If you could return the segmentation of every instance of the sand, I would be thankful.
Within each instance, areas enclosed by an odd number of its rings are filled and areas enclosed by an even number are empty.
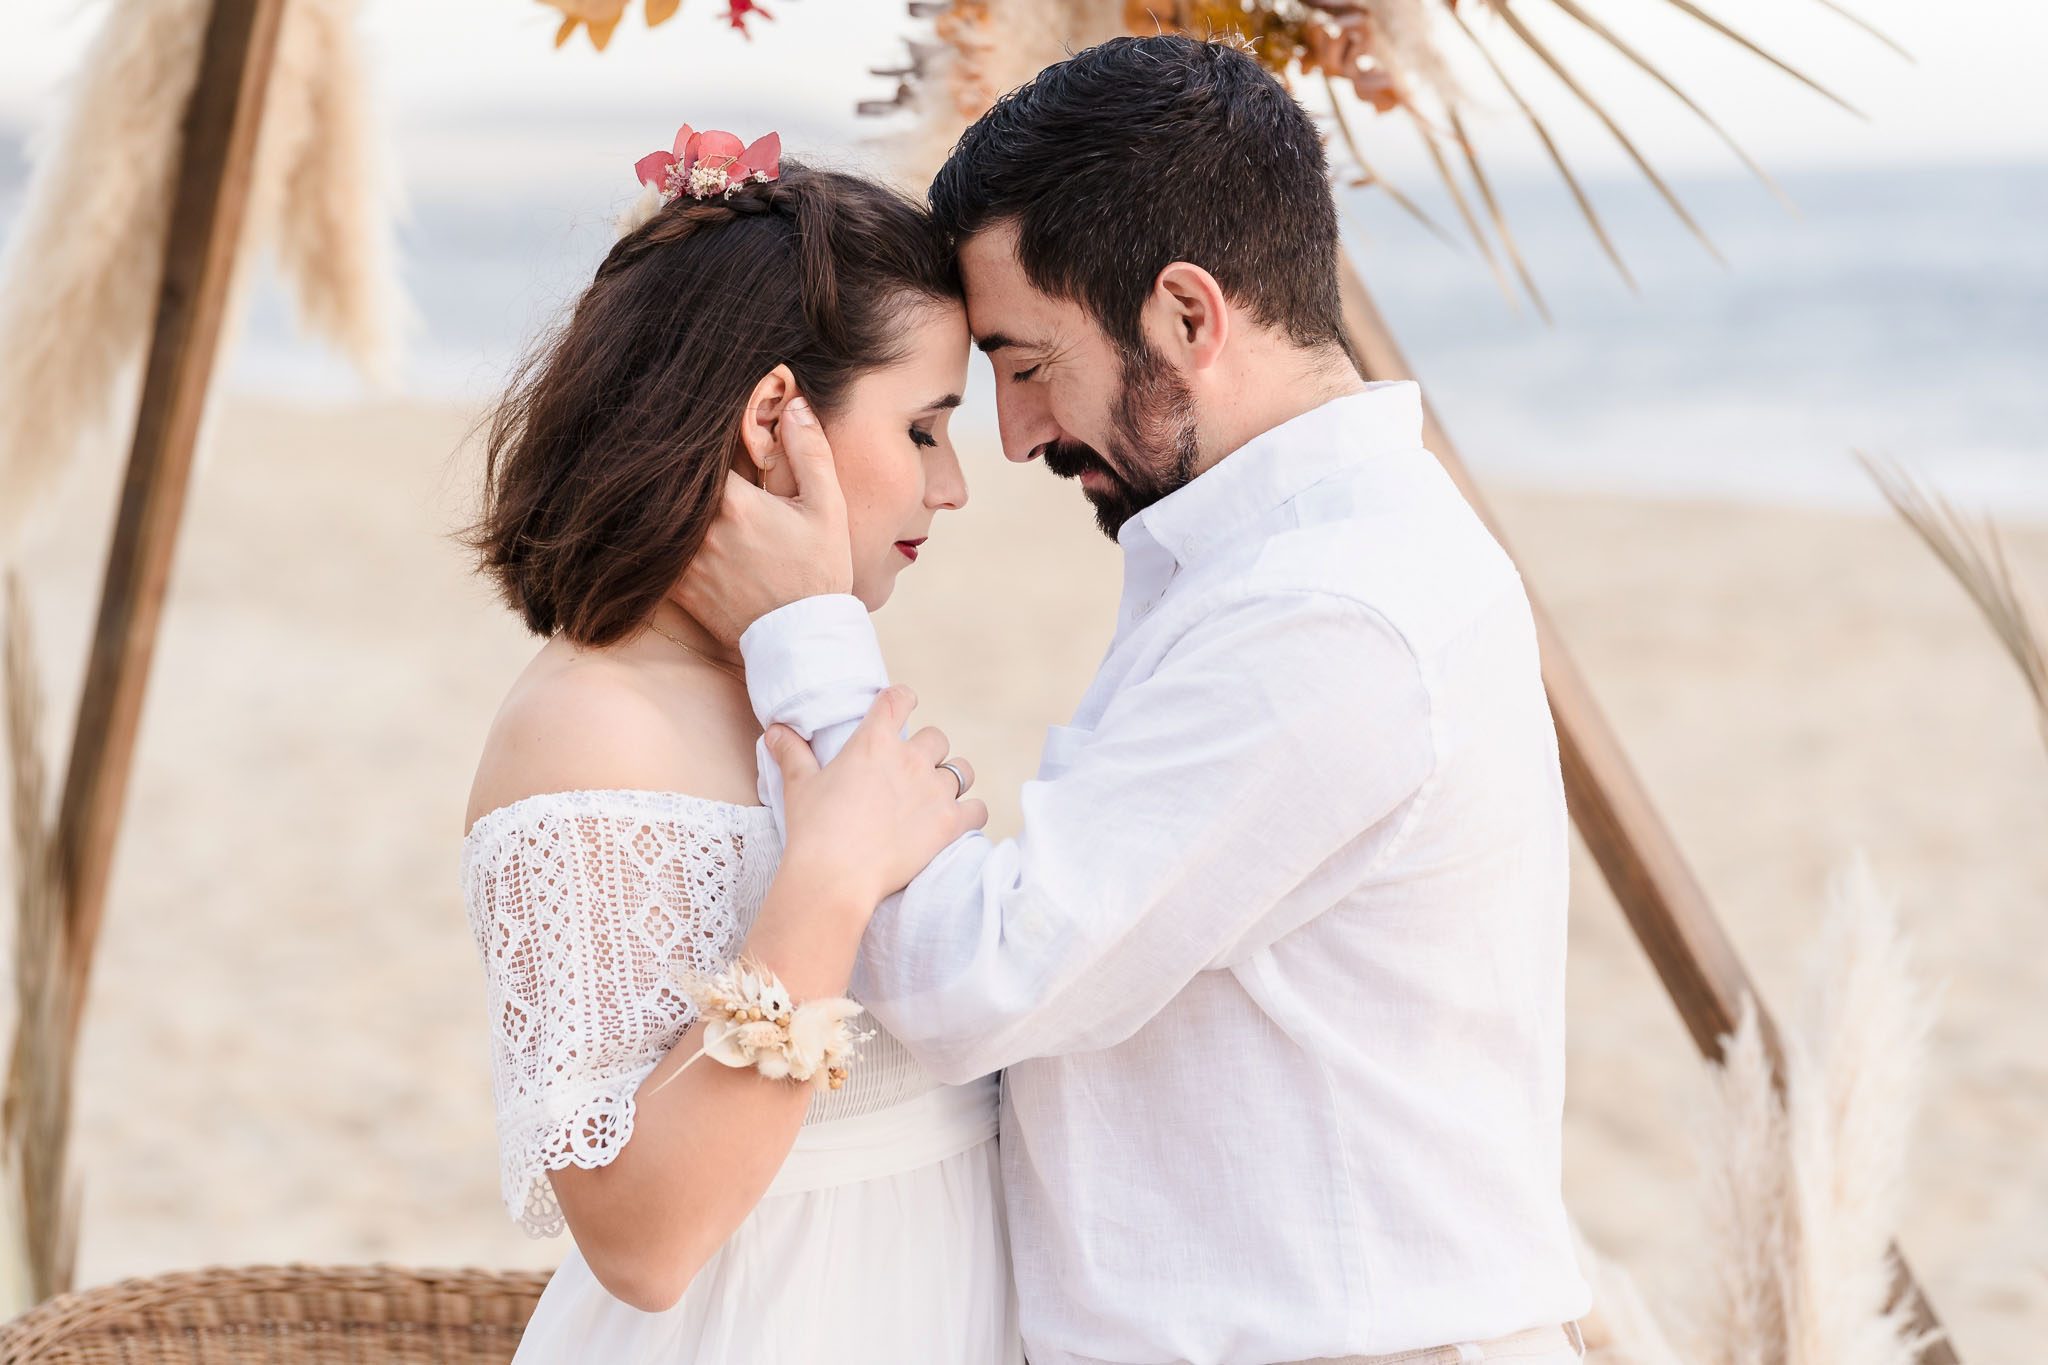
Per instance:
[[[445,539],[469,495],[462,411],[398,406],[315,411],[234,403],[222,413],[191,506],[146,715],[83,1054],[76,1158],[85,1183],[83,1282],[206,1264],[300,1261],[547,1267],[567,1244],[526,1240],[500,1209],[478,970],[459,902],[456,857],[470,766],[502,688],[533,647]],[[2048,905],[2048,762],[2017,676],[1959,593],[1905,531],[1879,516],[1503,492],[1498,509],[1519,552],[1769,998],[1789,999],[1832,871],[1860,847],[1901,902],[1927,975],[1947,984],[1902,1240],[1969,1359],[2023,1359],[2048,1330],[2048,975],[2037,926]],[[1069,488],[981,449],[968,456],[974,503],[946,524],[881,621],[895,668],[980,769],[998,829],[1010,827],[1045,724],[1065,718],[1106,643],[1118,565]],[[1688,1116],[1704,1092],[1689,1042],[1587,859],[1579,858],[1574,895],[1567,1182],[1571,1205],[1592,1236],[1664,1298],[1698,1271]],[[51,507],[23,562],[40,616],[54,732],[68,728],[116,476],[111,464],[80,476]],[[2048,584],[2048,530],[2014,535],[2021,570]]]

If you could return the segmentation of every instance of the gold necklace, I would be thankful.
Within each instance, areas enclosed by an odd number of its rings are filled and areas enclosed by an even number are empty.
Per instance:
[[[725,672],[744,683],[745,677],[743,670],[698,649],[663,628],[650,617],[647,624],[654,631],[694,656]]]

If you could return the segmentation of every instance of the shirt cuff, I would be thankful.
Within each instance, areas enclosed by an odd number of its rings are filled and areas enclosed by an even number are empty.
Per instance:
[[[780,723],[793,729],[808,741],[821,728],[863,717],[879,691],[889,685],[885,666],[866,606],[850,593],[803,598],[757,620],[739,639],[750,698],[762,727]]]

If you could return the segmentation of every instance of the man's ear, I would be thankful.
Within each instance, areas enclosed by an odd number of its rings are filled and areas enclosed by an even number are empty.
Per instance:
[[[1206,269],[1185,261],[1175,261],[1161,269],[1145,308],[1147,331],[1154,347],[1186,370],[1201,370],[1216,364],[1229,340],[1232,312],[1219,284]]]
[[[790,367],[779,364],[757,382],[748,397],[741,425],[741,473],[767,491],[783,497],[795,497],[797,483],[780,438],[780,424],[788,402],[799,393]]]

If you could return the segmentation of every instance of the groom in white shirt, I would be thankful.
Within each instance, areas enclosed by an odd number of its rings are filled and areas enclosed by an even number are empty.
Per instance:
[[[1313,1360],[1575,1360],[1588,1303],[1560,1194],[1567,818],[1530,609],[1515,569],[1423,446],[1417,388],[1362,381],[1341,327],[1337,228],[1321,142],[1309,117],[1254,60],[1229,46],[1161,36],[1114,40],[1048,69],[970,128],[932,186],[933,209],[958,244],[974,338],[993,363],[1005,453],[1075,479],[1125,556],[1124,589],[1109,653],[1071,724],[1053,728],[1015,840],[962,839],[874,917],[852,992],[942,1081],[1005,1071],[1001,1147],[1024,1336],[1033,1365],[1260,1365]],[[747,514],[744,502],[721,521],[690,590],[693,612],[738,637],[760,721],[794,727],[828,761],[888,679],[864,608],[851,595],[818,593],[796,517]]]

